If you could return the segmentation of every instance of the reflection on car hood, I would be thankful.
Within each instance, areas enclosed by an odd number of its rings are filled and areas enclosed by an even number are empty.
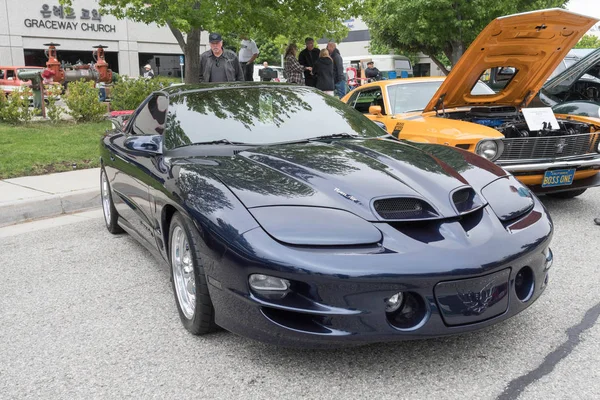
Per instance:
[[[560,9],[549,9],[496,18],[482,31],[459,60],[427,106],[425,112],[434,110],[442,98],[445,107],[455,107],[468,105],[501,104],[518,106],[527,104],[540,89],[544,83],[568,52],[579,40],[598,20],[591,17],[584,16]],[[495,67],[510,67],[518,68],[518,72],[506,88],[494,95],[474,96],[470,94],[472,88],[485,70]]]
[[[570,89],[570,87],[580,79],[584,79],[596,82],[600,82],[600,80],[590,75],[586,75],[586,73],[600,62],[600,49],[597,49],[579,60],[574,64],[558,75],[544,84],[542,91],[549,94],[558,94]]]
[[[339,140],[330,143],[318,142],[267,146],[244,151],[233,157],[215,157],[213,165],[189,163],[187,169],[199,168],[210,171],[225,184],[247,208],[286,205],[327,207],[347,210],[368,220],[376,220],[371,209],[371,203],[375,198],[399,196],[416,197],[426,200],[443,217],[456,216],[449,194],[456,188],[470,185],[477,191],[486,184],[506,174],[502,169],[471,153],[447,146],[429,145],[418,145],[433,150],[434,156],[403,142],[377,139]]]

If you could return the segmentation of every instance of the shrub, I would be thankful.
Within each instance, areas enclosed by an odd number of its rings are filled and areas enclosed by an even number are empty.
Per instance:
[[[49,85],[46,89],[46,97],[47,101],[46,110],[46,116],[50,119],[52,123],[58,123],[61,119],[61,115],[63,111],[61,106],[57,105],[58,97],[61,95],[62,89],[60,85]]]
[[[81,80],[79,81],[68,83],[67,91],[64,97],[65,103],[69,109],[68,114],[72,116],[77,122],[97,121],[101,121],[103,118],[107,110],[105,105],[99,102],[99,92],[93,81],[85,81]]]
[[[157,77],[153,79],[132,78],[120,76],[118,81],[113,86],[111,92],[111,109],[116,111],[123,110],[135,110],[145,98],[155,91],[168,86],[172,83],[173,79],[162,77]]]
[[[32,97],[33,93],[32,89],[23,85],[20,90],[16,90],[10,93],[8,97],[3,95],[0,101],[2,104],[0,107],[0,120],[12,124],[26,123],[30,122],[37,110],[30,110],[30,98]]]

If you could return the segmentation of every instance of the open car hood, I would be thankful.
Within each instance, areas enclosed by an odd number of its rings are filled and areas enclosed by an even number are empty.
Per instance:
[[[598,78],[591,76],[584,76],[588,71],[600,63],[600,49],[597,49],[579,60],[574,64],[558,75],[544,84],[542,89],[545,93],[552,94],[557,94],[569,90],[573,84],[583,77],[594,81],[598,82]]]
[[[427,106],[424,111],[431,111],[445,107],[454,107],[472,105],[499,104],[519,106],[528,104],[567,53],[598,20],[594,18],[559,9],[549,9],[501,17],[494,20],[482,31],[459,60]],[[477,81],[486,70],[496,67],[515,67],[518,71],[504,89],[493,95],[471,95],[471,90]]]

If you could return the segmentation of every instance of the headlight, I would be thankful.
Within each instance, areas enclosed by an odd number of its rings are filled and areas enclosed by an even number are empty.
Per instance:
[[[600,137],[598,141],[597,152],[599,152],[600,154]],[[600,115],[600,110],[599,113]]]
[[[503,150],[503,144],[501,141],[493,140],[486,140],[488,139],[480,141],[477,145],[476,150],[477,154],[491,161],[495,161],[501,154]]]
[[[377,243],[382,239],[382,234],[373,224],[349,212],[337,209],[313,207],[293,206],[271,206],[249,209],[250,212],[265,231],[275,239],[281,242],[294,245],[321,246],[337,246],[370,245]]]
[[[513,176],[508,176],[496,180],[484,187],[481,192],[489,204],[492,209],[501,221],[506,222],[517,218],[530,211],[534,206],[534,200],[530,191]]]

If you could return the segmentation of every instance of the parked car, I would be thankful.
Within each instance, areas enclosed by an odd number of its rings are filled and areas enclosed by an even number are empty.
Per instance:
[[[43,70],[45,67],[18,66],[0,66],[0,90],[4,91],[6,95],[15,90],[20,90],[21,86],[30,86],[32,82],[26,81],[21,81],[18,76],[18,73],[22,70]]]
[[[577,115],[587,117],[600,118],[600,49],[597,49],[575,63],[558,75],[544,84],[538,95],[532,104],[539,106],[548,106],[552,107],[555,113],[564,114]]]
[[[420,142],[444,144],[469,150],[482,156],[511,172],[521,181],[537,193],[568,199],[582,194],[587,188],[600,185],[600,137],[600,119],[576,117],[554,113],[549,109],[523,111],[568,51],[597,20],[559,9],[552,9],[501,17],[491,22],[475,40],[446,78],[421,78],[374,82],[347,94],[342,100],[363,113],[396,137]],[[516,71],[507,86],[496,94],[479,81],[486,71],[497,67]]]
[[[246,337],[284,346],[334,346],[447,335],[479,329],[510,318],[531,305],[545,290],[553,257],[549,247],[554,226],[542,204],[527,188],[495,164],[462,149],[430,144],[411,144],[393,138],[352,108],[313,88],[297,85],[239,82],[170,87],[148,96],[123,127],[118,125],[101,140],[101,195],[106,227],[114,234],[125,230],[170,267],[174,295],[182,323],[192,334],[205,334],[219,326]]]

